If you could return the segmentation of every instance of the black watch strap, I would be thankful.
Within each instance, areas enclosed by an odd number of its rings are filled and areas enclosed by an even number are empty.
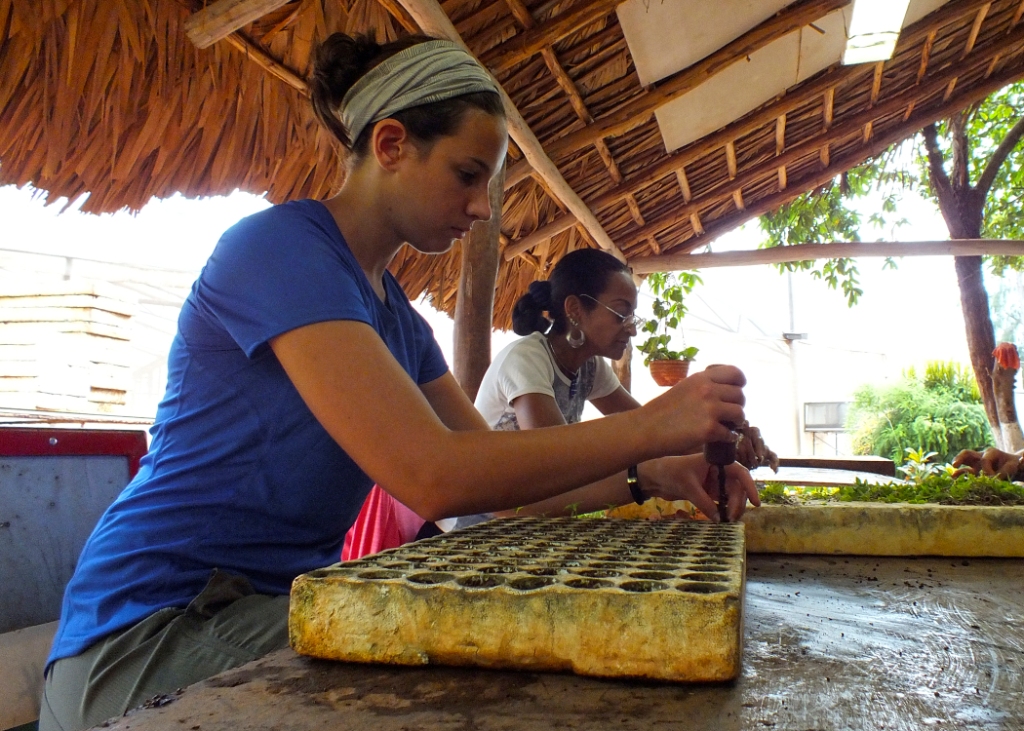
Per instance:
[[[627,483],[631,494],[636,504],[643,505],[646,499],[640,486],[638,476],[638,469],[636,465],[631,465],[627,471]]]

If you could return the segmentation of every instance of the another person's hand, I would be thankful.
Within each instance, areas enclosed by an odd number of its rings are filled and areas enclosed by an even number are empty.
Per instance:
[[[639,476],[642,488],[647,495],[668,500],[688,500],[702,513],[713,521],[718,521],[718,468],[705,462],[701,454],[659,459],[641,464]],[[741,465],[735,463],[725,467],[727,478],[726,487],[729,505],[729,521],[736,521],[743,515],[748,500],[757,507],[760,503],[756,486],[748,471]]]
[[[715,365],[686,378],[662,395],[654,399],[642,408],[654,417],[649,437],[652,443],[660,445],[657,451],[663,454],[690,454],[702,448],[704,443],[716,441],[735,441],[736,435],[726,424],[742,424],[745,420],[743,411],[744,399],[742,388],[746,382],[743,372],[733,366]]]
[[[994,476],[1007,480],[1015,479],[1021,465],[1022,459],[1021,455],[1005,452],[990,446],[983,453],[972,450],[964,450],[958,453],[951,464],[958,469],[952,473],[953,478],[966,474]]]
[[[749,470],[762,466],[769,466],[774,472],[778,472],[779,458],[764,442],[759,429],[744,421],[737,430],[741,436],[737,444],[737,450],[736,461]]]

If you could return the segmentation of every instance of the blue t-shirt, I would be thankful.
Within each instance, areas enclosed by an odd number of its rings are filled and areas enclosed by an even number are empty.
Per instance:
[[[373,482],[327,434],[306,406],[267,343],[273,337],[307,324],[338,319],[369,323],[416,384],[428,383],[448,370],[427,322],[414,310],[394,277],[385,273],[386,304],[376,296],[325,205],[307,200],[277,206],[242,220],[223,235],[182,308],[170,354],[167,392],[157,411],[150,450],[136,476],[100,520],[86,544],[64,597],[61,620],[49,661],[78,654],[112,632],[135,623],[164,607],[184,607],[203,589],[214,567],[247,577],[259,594],[286,595],[295,575],[338,561],[344,537]]]

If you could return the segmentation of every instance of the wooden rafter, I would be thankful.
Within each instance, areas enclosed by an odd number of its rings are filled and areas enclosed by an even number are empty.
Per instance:
[[[967,41],[959,59],[963,60],[973,49],[985,18],[991,6],[991,3],[987,3],[978,10]]]
[[[592,211],[583,202],[554,165],[506,92],[499,86],[505,108],[509,132],[538,176],[544,180],[556,199],[564,205],[598,246],[624,261],[625,257],[603,228]],[[466,46],[451,21],[436,0],[400,0],[402,5],[423,31],[436,37],[443,37]]]
[[[926,73],[932,49],[937,33],[938,28],[932,28],[929,32],[923,45],[920,62],[915,82],[919,83]]]
[[[885,63],[883,60],[875,64],[873,72],[873,77],[869,106],[873,106],[879,97],[881,88]]]
[[[1024,14],[1024,0],[1021,1],[1014,13],[1014,14],[1007,32],[1009,32],[1019,23],[1021,19]]]
[[[684,166],[680,166],[675,172],[678,183],[680,187],[684,203],[688,203],[692,198],[692,194]]]
[[[834,111],[835,86],[833,85],[826,90],[823,96],[823,129],[827,132],[832,126]],[[830,154],[828,141],[819,149],[819,159],[824,167],[828,167]]]
[[[730,140],[725,146],[727,169],[730,180],[735,179],[737,172],[737,162],[734,142]]]
[[[408,13],[397,0],[376,0],[380,5],[386,9],[389,13],[407,32],[415,34],[420,31],[414,21]]]
[[[795,188],[766,196],[749,205],[745,211],[718,219],[700,240],[678,247],[678,251],[656,257],[631,258],[630,263],[636,275],[660,271],[672,271],[687,264],[676,259],[690,256],[689,252],[746,221],[785,205],[807,190],[811,190],[831,182],[841,169],[847,169],[881,153],[891,145],[905,138],[911,133],[989,95],[1004,86],[1024,77],[1024,71],[1016,69],[992,77],[954,99],[921,113],[889,130],[884,135],[874,137],[869,144],[856,148],[835,159],[835,167],[801,178]],[[628,247],[636,246],[642,240],[639,232],[624,243]],[[645,236],[656,235],[653,224],[648,224],[643,232]]]
[[[562,216],[547,224],[540,227],[530,234],[512,243],[505,248],[503,255],[506,261],[510,261],[514,257],[567,230],[578,223],[576,217],[571,215]]]
[[[579,4],[576,8],[553,18],[511,38],[500,45],[482,54],[480,61],[495,73],[499,74],[540,52],[543,48],[550,45],[610,13],[622,0],[592,0]]]
[[[266,71],[306,96],[309,96],[309,86],[299,73],[283,64],[268,53],[257,43],[244,34],[236,31],[223,38],[224,41],[241,52],[251,61],[261,67]]]
[[[727,266],[761,265],[826,259],[847,258],[921,256],[976,256],[987,255],[1024,256],[1024,240],[966,239],[964,240],[901,242],[850,242],[816,243],[781,246],[764,249],[715,253],[671,255],[674,270],[694,270]],[[639,266],[638,271],[644,274],[647,270],[647,266]]]
[[[678,151],[643,176],[657,179],[673,172],[673,160],[693,160],[724,145],[726,141],[745,135],[762,126],[779,114],[791,111],[803,105],[812,97],[825,95],[825,125],[830,125],[835,86],[845,83],[852,84],[867,72],[863,66],[843,66],[830,69],[795,91],[784,95],[775,102],[769,104]],[[985,5],[988,0],[959,0],[945,5],[901,32],[897,49],[914,44],[924,39],[935,29],[953,22]],[[586,134],[577,141],[584,146],[595,134],[590,127],[547,146],[549,153],[554,156],[564,148],[575,149],[575,142],[566,141],[575,135]],[[519,163],[509,170],[505,186],[510,187],[533,174],[528,165]],[[686,69],[663,81],[662,86],[690,70]],[[619,199],[616,190],[611,190],[603,198]],[[618,132],[597,133],[597,137],[610,136]],[[642,124],[650,115],[646,115],[635,124]],[[633,127],[627,124],[624,132]],[[628,179],[623,185],[629,185]]]
[[[775,136],[776,146],[776,156],[781,155],[785,150],[785,139],[786,115],[782,114],[777,117],[776,122]],[[787,173],[785,165],[780,165],[777,169],[777,177],[780,190],[787,188]]]
[[[579,119],[586,124],[593,123],[593,118],[574,82],[565,71],[552,46],[544,46],[540,52],[546,66],[568,98],[573,109]],[[623,177],[611,151],[602,140],[596,145],[599,156],[607,169],[614,185],[620,183]],[[505,0],[506,4],[519,23],[527,30],[533,29],[537,25],[528,8],[519,0]],[[625,200],[632,216],[637,225],[643,225],[643,218],[634,196],[628,195]]]
[[[781,115],[797,109],[816,97],[822,98],[823,131],[815,139],[822,167],[827,169],[831,162],[831,152],[827,133],[832,126],[835,89],[841,84],[854,84],[862,77],[875,74],[875,67],[855,66],[835,67],[799,88],[782,96],[777,100],[673,153],[654,166],[628,177],[621,183],[588,200],[587,204],[594,210],[601,210],[619,202],[626,193],[635,193],[736,139],[756,130]],[[954,21],[986,4],[983,0],[964,0],[941,7],[932,18],[927,18],[902,32],[900,42],[909,45],[926,40],[934,28]],[[1003,53],[1019,41],[1019,35],[1015,33],[989,45],[981,56],[987,61],[996,53]],[[943,78],[955,86],[956,75],[963,73],[963,67],[957,67],[951,79],[948,68]],[[903,103],[908,110],[907,119],[915,101]],[[865,114],[864,126],[875,117]],[[951,87],[947,86],[945,99],[953,93]],[[653,223],[649,219],[643,229],[648,231]],[[513,167],[510,175],[514,175],[521,163]],[[873,130],[860,130],[862,134],[867,131],[869,139]],[[684,195],[684,204],[689,201]]]
[[[692,212],[699,212],[700,208],[728,199],[738,191],[762,178],[780,165],[790,165],[815,152],[821,144],[820,134],[804,140],[776,158],[768,160],[746,170],[733,180],[723,183],[708,191],[699,199],[676,208],[670,213],[651,221],[631,234],[625,246],[630,247],[649,236],[655,235],[687,218]],[[914,97],[927,98],[942,92],[947,83],[948,75],[963,73],[968,69],[961,67],[946,71],[946,76],[938,76],[923,87],[911,87],[902,93],[884,101],[872,109],[867,109],[851,117],[831,130],[830,138],[836,142],[859,134],[863,136],[865,127],[873,118],[880,118],[901,111]],[[1014,34],[1012,43],[1024,43],[1024,31]],[[983,64],[988,59],[980,58],[975,60],[973,67]],[[903,121],[897,129],[903,130],[908,122]],[[862,141],[866,143],[871,138],[867,135]],[[921,127],[929,122],[920,122]],[[885,140],[892,134],[886,133]]]
[[[197,48],[206,48],[252,22],[286,4],[290,0],[218,0],[196,12],[185,21],[185,33]]]
[[[793,31],[812,23],[832,11],[848,5],[852,0],[800,0],[689,67],[663,80],[644,93],[593,124],[559,139],[548,146],[549,155],[556,157],[578,149],[605,137],[619,135],[645,123],[657,109],[692,90],[710,78],[751,54]]]

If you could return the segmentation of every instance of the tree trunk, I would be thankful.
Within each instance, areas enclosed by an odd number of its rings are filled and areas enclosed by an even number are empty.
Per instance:
[[[498,268],[500,225],[502,209],[504,168],[492,180],[489,189],[491,220],[476,222],[462,242],[460,277],[455,313],[453,353],[453,375],[471,400],[475,400],[482,379],[491,361],[491,345],[494,293]]]
[[[994,330],[990,316],[987,293],[983,286],[982,265],[982,257],[955,257],[954,261],[960,292],[969,352],[985,410],[998,446],[1002,447],[1002,440],[992,381],[993,350],[995,349]]]
[[[928,155],[929,180],[938,200],[940,211],[953,239],[980,239],[984,206],[987,189],[971,188],[969,177],[970,144],[966,133],[967,111],[948,119],[948,130],[951,136],[952,160],[952,173],[947,175],[942,154],[937,142],[937,128],[931,124],[922,131]],[[966,331],[967,342],[972,365],[983,403],[997,446],[1002,446],[1002,439],[992,380],[993,351],[995,347],[993,327],[990,314],[987,293],[984,287],[981,256],[959,256],[954,258]]]

